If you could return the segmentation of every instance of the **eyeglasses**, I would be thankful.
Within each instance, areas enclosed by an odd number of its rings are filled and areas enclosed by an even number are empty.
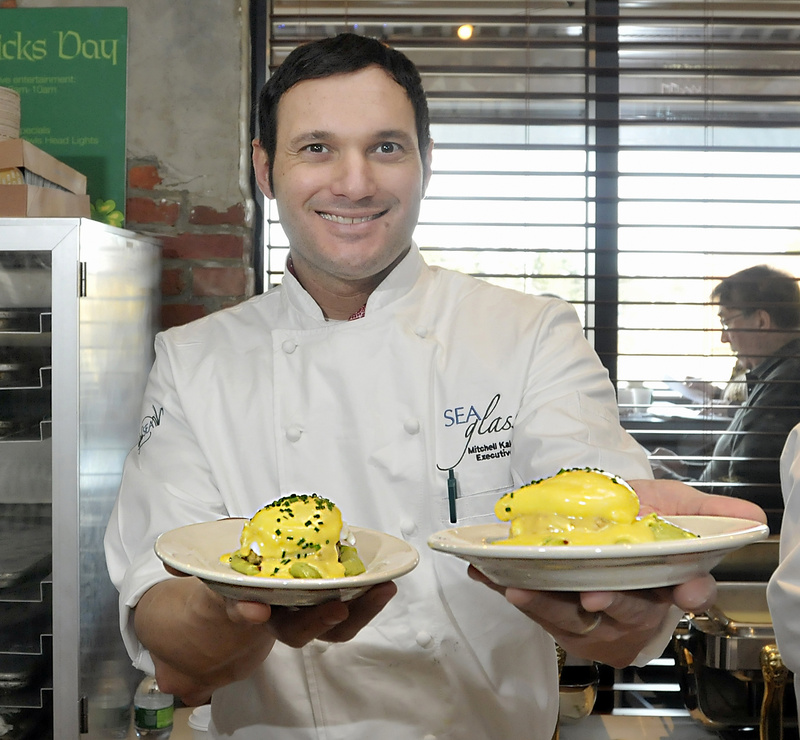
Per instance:
[[[730,325],[732,321],[746,314],[744,312],[740,312],[726,317],[720,317],[720,323],[722,330],[727,332],[730,328]]]

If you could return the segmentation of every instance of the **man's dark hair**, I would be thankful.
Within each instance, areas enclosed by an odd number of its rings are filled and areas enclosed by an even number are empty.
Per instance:
[[[722,280],[713,290],[711,296],[712,301],[726,308],[739,310],[746,314],[750,314],[760,309],[768,313],[778,329],[800,329],[800,289],[796,280],[791,274],[766,265],[758,265],[738,272]]]
[[[430,143],[430,122],[427,102],[418,70],[412,61],[402,53],[375,39],[348,33],[307,43],[294,49],[266,82],[259,95],[258,118],[260,142],[266,153],[269,161],[269,185],[273,187],[272,176],[276,146],[277,124],[277,109],[281,96],[292,87],[302,81],[358,71],[373,65],[381,67],[404,89],[414,109],[419,150],[424,165]]]

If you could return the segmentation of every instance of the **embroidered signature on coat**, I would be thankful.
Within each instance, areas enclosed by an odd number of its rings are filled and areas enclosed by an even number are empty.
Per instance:
[[[155,406],[152,406],[153,414],[145,416],[142,421],[138,443],[138,451],[141,451],[142,446],[149,440],[155,427],[159,426],[164,412],[163,406],[157,410]]]

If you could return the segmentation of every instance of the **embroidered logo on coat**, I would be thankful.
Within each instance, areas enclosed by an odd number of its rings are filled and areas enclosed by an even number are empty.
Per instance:
[[[145,416],[142,421],[138,443],[138,451],[140,452],[143,446],[150,438],[155,427],[159,426],[164,412],[163,406],[157,410],[155,406],[152,406],[153,414]]]
[[[457,460],[449,464],[436,466],[439,470],[446,471],[457,467],[467,454],[474,456],[476,461],[486,461],[510,456],[512,444],[510,437],[503,439],[492,439],[486,435],[496,435],[502,432],[510,432],[513,428],[513,415],[505,416],[495,413],[502,396],[498,393],[491,400],[482,415],[473,405],[446,409],[443,414],[446,428],[464,425],[465,444]]]

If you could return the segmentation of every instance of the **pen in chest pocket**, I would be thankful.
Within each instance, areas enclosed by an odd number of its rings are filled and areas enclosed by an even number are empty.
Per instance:
[[[449,508],[450,523],[456,523],[457,521],[456,500],[458,496],[458,484],[453,469],[449,469],[447,481],[447,489]]]

